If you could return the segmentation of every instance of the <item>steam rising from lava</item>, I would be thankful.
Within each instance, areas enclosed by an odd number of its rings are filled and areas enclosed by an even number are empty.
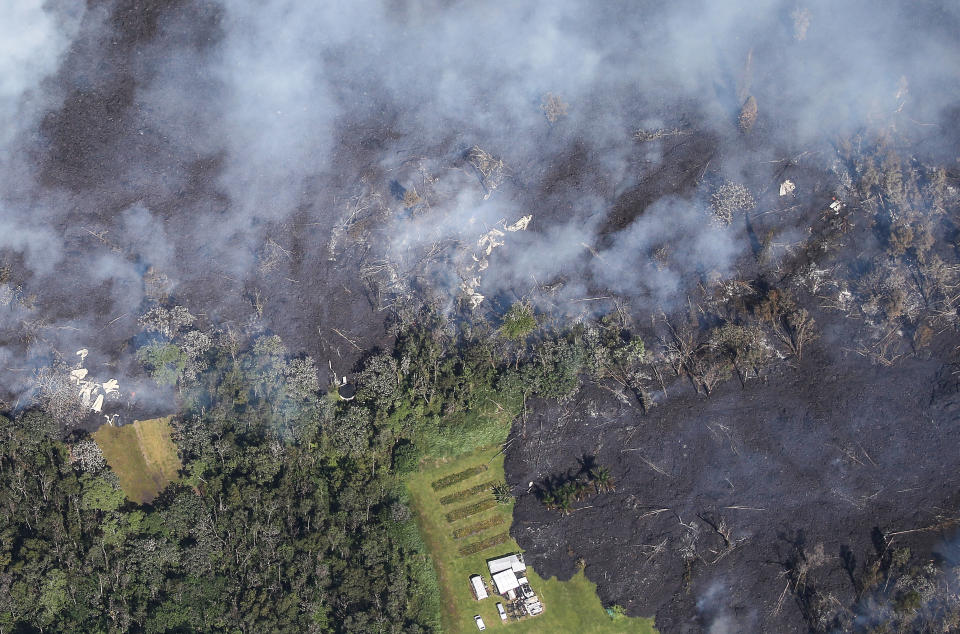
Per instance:
[[[390,2],[306,3],[282,0],[146,6],[122,0],[75,10],[32,0],[16,0],[2,24],[0,62],[0,249],[11,272],[10,285],[38,295],[34,309],[0,308],[9,346],[24,320],[42,321],[43,342],[63,353],[86,345],[113,359],[135,330],[136,316],[145,301],[143,278],[152,267],[169,277],[172,296],[214,320],[246,320],[237,313],[252,285],[265,286],[260,269],[265,241],[275,236],[289,254],[281,274],[286,280],[320,279],[317,304],[336,305],[345,292],[324,252],[331,232],[344,215],[343,203],[363,188],[385,192],[392,181],[414,190],[418,166],[426,165],[440,194],[414,215],[391,197],[368,255],[420,261],[419,222],[441,232],[433,239],[467,243],[498,222],[533,214],[531,229],[495,255],[479,290],[488,297],[522,296],[534,285],[562,277],[567,285],[549,305],[568,312],[568,300],[600,286],[656,304],[669,304],[691,271],[725,273],[747,244],[739,232],[706,223],[705,199],[694,191],[651,196],[645,213],[618,226],[610,220],[617,199],[644,181],[655,180],[679,145],[660,140],[637,144],[632,135],[652,123],[712,140],[718,169],[737,181],[745,150],[736,119],[745,96],[755,95],[765,127],[763,149],[751,148],[752,157],[798,146],[828,152],[830,139],[878,120],[939,123],[955,102],[958,74],[957,9],[930,3],[805,3],[799,14],[793,2],[578,3],[569,1],[492,5],[433,1],[410,6]],[[506,183],[486,201],[462,156],[476,145],[505,160]],[[451,262],[429,267],[432,283],[451,305],[460,285]],[[551,123],[540,106],[548,92],[570,107]],[[662,244],[675,254],[668,268],[653,267],[646,252]],[[297,290],[276,284],[274,302],[294,301]],[[291,329],[314,334],[318,324],[306,319]],[[932,153],[950,145],[945,139],[927,144]],[[10,378],[11,392],[24,389],[23,382]],[[35,363],[47,357],[34,342]]]

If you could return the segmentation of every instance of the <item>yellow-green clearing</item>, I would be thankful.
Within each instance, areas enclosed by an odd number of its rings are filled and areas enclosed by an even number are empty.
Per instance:
[[[554,577],[544,581],[528,564],[527,574],[532,588],[544,603],[543,614],[518,621],[501,622],[495,605],[500,599],[495,593],[483,601],[476,601],[470,591],[469,576],[480,573],[489,588],[490,576],[486,563],[488,559],[521,550],[514,539],[469,556],[458,555],[459,547],[503,531],[512,521],[513,504],[499,504],[488,510],[451,523],[446,522],[445,515],[452,508],[472,504],[492,495],[486,491],[454,505],[442,506],[438,500],[445,495],[470,488],[485,480],[504,478],[503,459],[499,445],[470,453],[451,461],[431,463],[409,477],[407,483],[420,530],[433,558],[441,586],[442,624],[444,632],[455,633],[477,632],[473,616],[480,614],[489,630],[507,627],[510,633],[534,632],[551,633],[654,633],[653,620],[621,617],[615,620],[608,615],[596,593],[596,586],[587,579],[582,571],[566,582],[559,581]],[[431,482],[448,475],[485,463],[489,469],[440,492],[432,491]],[[504,523],[467,538],[456,540],[452,535],[457,528],[475,524],[498,514],[503,516]]]
[[[137,421],[131,424],[118,427],[107,424],[100,427],[93,435],[111,469],[116,473],[123,491],[130,500],[139,503],[150,502],[170,482],[177,478],[181,466],[177,453],[177,449],[171,438],[170,417]]]

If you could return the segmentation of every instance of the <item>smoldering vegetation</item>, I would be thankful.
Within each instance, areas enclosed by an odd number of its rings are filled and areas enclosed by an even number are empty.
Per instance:
[[[288,346],[341,375],[429,307],[457,325],[497,324],[521,300],[536,313],[543,332],[612,317],[648,343],[644,365],[598,378],[594,386],[623,409],[603,420],[610,439],[638,428],[650,444],[688,440],[697,448],[726,433],[698,425],[755,399],[760,409],[825,407],[850,380],[869,403],[921,363],[925,371],[909,377],[918,394],[953,361],[958,296],[956,135],[960,13],[950,3],[704,2],[525,3],[493,6],[441,1],[412,4],[368,0],[332,6],[276,0],[261,3],[95,2],[71,9],[17,0],[0,37],[0,357],[4,362],[3,398],[10,409],[68,393],[77,350],[86,349],[90,376],[120,382],[100,414],[130,416],[176,408],[175,389],[155,386],[136,356],[158,333],[149,316],[181,307],[193,320],[165,335],[196,343],[240,333],[279,333]],[[671,630],[698,599],[728,623],[743,623],[726,607],[753,599],[767,609],[766,585],[746,547],[723,559],[727,578],[756,580],[724,595],[716,568],[655,563],[625,571],[602,548],[588,557],[588,573],[608,599],[623,601],[623,583],[682,577],[668,593],[626,603],[637,613],[655,612]],[[844,512],[778,515],[784,531],[815,522],[817,539],[828,540],[847,522],[858,525],[853,552],[868,543],[870,517],[888,518],[951,502],[945,489],[930,489],[923,500],[896,498],[881,513],[867,496],[866,483],[840,496],[825,479],[811,489]],[[868,407],[810,421],[786,446],[821,448],[876,428]],[[664,477],[664,481],[626,480],[618,496],[651,489],[685,522],[713,483]],[[938,460],[950,453],[949,435],[915,438],[887,441],[889,477],[927,486],[936,469],[905,459],[919,442],[936,443]],[[513,456],[555,452],[543,465],[560,464],[582,448],[549,419],[543,435],[519,434]],[[775,450],[758,446],[750,463],[715,448],[690,458],[751,480]],[[523,531],[516,536],[551,572],[568,570],[540,533]],[[777,541],[774,521],[743,515],[743,529],[768,548]],[[794,385],[832,371],[837,388],[794,391]],[[739,435],[766,438],[776,423],[761,416]],[[755,505],[796,490],[785,484],[757,489]],[[786,601],[765,622],[804,623]],[[64,424],[79,425],[85,414],[66,398]],[[538,456],[536,473],[514,470],[515,483],[547,476]],[[571,416],[587,419],[590,399],[574,398]],[[910,408],[895,409],[883,425],[906,424]],[[933,403],[930,416],[942,425],[953,414]]]

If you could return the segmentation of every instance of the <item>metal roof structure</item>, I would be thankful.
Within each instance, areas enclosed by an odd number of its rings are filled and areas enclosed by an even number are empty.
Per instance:
[[[513,572],[520,573],[524,572],[526,568],[522,555],[518,553],[509,555],[488,561],[488,565],[491,575],[498,573],[505,570],[512,570]]]
[[[510,569],[506,569],[494,574],[492,578],[497,591],[500,594],[504,594],[511,590],[519,588],[520,584],[514,571]]]
[[[480,575],[471,575],[470,580],[475,595],[478,600],[486,599],[488,596],[487,592]]]

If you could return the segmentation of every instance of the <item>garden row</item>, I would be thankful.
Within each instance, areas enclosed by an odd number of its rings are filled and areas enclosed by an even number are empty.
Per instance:
[[[468,479],[480,473],[487,471],[488,468],[486,464],[481,464],[449,475],[432,482],[431,485],[434,491],[438,491]]]
[[[497,526],[504,523],[504,518],[500,515],[495,515],[489,518],[473,524],[456,529],[452,534],[454,539],[460,539],[478,534],[489,528]]]
[[[468,499],[484,491],[491,491],[498,481],[494,480],[489,480],[480,484],[453,494],[445,496],[439,500],[441,505],[447,505]]]
[[[452,523],[470,516],[480,513],[497,505],[496,499],[489,498],[467,506],[459,508],[445,514],[445,517],[448,523]]]
[[[462,556],[468,556],[479,552],[488,548],[507,542],[510,538],[509,532],[502,532],[473,543],[462,546],[458,549],[458,553]]]

